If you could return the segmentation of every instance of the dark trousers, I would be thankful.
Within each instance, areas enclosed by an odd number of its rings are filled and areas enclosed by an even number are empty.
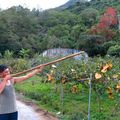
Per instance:
[[[13,112],[15,113],[2,114],[0,114],[0,120],[17,120],[18,118],[18,112]]]

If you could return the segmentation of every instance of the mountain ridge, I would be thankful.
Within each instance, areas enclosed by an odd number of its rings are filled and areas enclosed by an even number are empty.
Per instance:
[[[54,9],[61,10],[63,10],[68,8],[76,4],[76,3],[80,3],[89,2],[86,0],[69,0],[69,1],[62,5]]]

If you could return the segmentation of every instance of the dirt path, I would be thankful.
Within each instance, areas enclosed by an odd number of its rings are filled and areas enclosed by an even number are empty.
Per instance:
[[[26,105],[23,103],[19,101],[17,101],[18,113],[19,113],[18,118],[18,120],[28,120],[26,119],[33,120],[40,120],[38,115],[31,107]]]
[[[32,120],[59,120],[51,114],[46,111],[43,110],[39,108],[34,104],[32,102],[28,102],[24,101],[26,102],[19,100],[17,100],[18,114],[18,120],[29,120],[27,119]]]

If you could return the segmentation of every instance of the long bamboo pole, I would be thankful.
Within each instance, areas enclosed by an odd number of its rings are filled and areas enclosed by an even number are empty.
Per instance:
[[[25,70],[22,72],[17,73],[12,75],[13,77],[18,76],[22,74],[24,74],[31,71],[39,68],[43,66],[47,66],[53,64],[64,60],[78,55],[84,53],[84,51],[82,51],[80,52],[66,56],[62,58],[52,61],[47,63],[41,64],[35,67]]]

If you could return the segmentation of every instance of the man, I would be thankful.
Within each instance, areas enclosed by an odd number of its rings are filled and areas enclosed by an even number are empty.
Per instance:
[[[12,77],[10,73],[10,71],[8,67],[8,66],[2,64],[1,66],[0,64],[0,120],[17,120],[18,118],[18,113],[16,105],[16,100],[15,91],[13,86],[15,85],[13,84],[19,83],[26,80],[31,77],[42,71],[43,67],[43,65],[40,69],[36,69],[23,76],[17,77]]]

